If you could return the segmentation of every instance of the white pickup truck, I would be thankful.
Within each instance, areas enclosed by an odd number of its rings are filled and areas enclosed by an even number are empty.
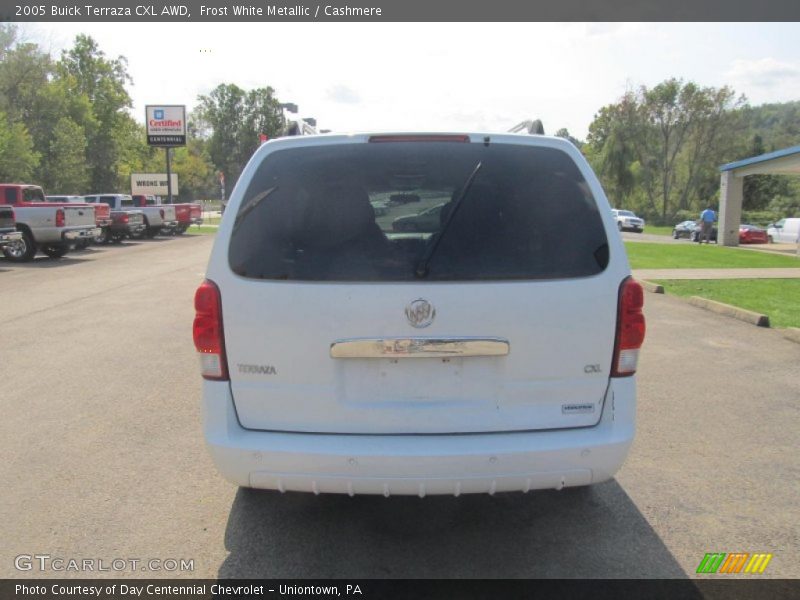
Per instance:
[[[53,203],[46,202],[44,193],[41,187],[27,184],[0,184],[0,204],[12,206],[16,217],[16,228],[22,235],[20,240],[4,246],[3,252],[8,259],[14,261],[28,261],[33,259],[38,249],[52,258],[60,258],[66,254],[72,244],[96,237],[102,231],[97,227],[94,207],[85,204]]]
[[[159,233],[167,235],[174,235],[179,225],[176,207],[171,204],[163,204],[155,196],[149,195],[134,194],[132,197],[134,205],[144,211],[146,216],[150,214],[154,215],[152,222],[154,225],[148,225],[147,232],[148,237],[153,237]],[[155,225],[160,217],[161,221],[161,226]]]

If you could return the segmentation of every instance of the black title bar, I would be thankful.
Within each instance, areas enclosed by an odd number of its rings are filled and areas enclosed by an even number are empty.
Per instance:
[[[134,4],[128,0],[0,0],[0,19],[7,21],[32,22],[137,22],[148,23],[171,22],[298,22],[308,21],[343,22],[492,22],[520,21],[531,22],[579,21],[596,22],[652,21],[656,22],[693,21],[697,22],[800,21],[800,2],[792,0],[645,0],[358,0],[351,2],[319,2],[275,3],[270,0],[183,0]]]

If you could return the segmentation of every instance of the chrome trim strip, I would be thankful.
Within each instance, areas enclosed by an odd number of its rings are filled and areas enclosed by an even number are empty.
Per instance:
[[[337,340],[330,345],[330,358],[429,358],[505,356],[511,351],[508,340],[497,338],[457,337],[449,338],[434,338],[414,337],[412,338],[362,338]]]

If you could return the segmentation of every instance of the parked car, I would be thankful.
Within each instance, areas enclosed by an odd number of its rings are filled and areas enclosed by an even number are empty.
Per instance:
[[[176,230],[179,224],[177,218],[175,205],[167,204],[163,204],[153,195],[135,195],[132,195],[134,206],[144,211],[147,237],[152,238],[159,234],[168,235],[172,235]]]
[[[757,226],[749,224],[741,224],[739,230],[739,244],[754,243],[768,243],[769,241],[766,230]]]
[[[689,239],[693,242],[700,242],[702,234],[702,227],[700,224],[696,224],[695,230],[691,234]],[[718,239],[718,229],[716,224],[713,224],[711,233],[710,240],[717,243]]]
[[[14,211],[11,206],[0,205],[0,249],[12,243],[19,242],[22,238],[22,232],[17,230]]]
[[[376,216],[384,216],[388,214],[390,209],[387,200],[375,200],[370,202]]]
[[[402,193],[390,195],[388,202],[388,206],[398,206],[411,203],[417,203],[421,201],[420,196],[416,194]]]
[[[616,209],[611,210],[619,231],[631,231],[639,233],[643,232],[645,224],[644,220],[636,216],[632,211]]]
[[[13,261],[32,261],[38,249],[52,258],[61,258],[69,252],[70,245],[85,240],[91,240],[100,233],[100,229],[96,227],[94,207],[84,204],[47,202],[42,187],[28,184],[0,184],[0,203],[13,207],[16,220],[16,227],[22,234],[20,239],[3,247],[4,256]]]
[[[406,215],[396,218],[392,223],[392,230],[399,232],[409,231],[418,232],[430,232],[438,230],[440,225],[440,215],[445,204],[443,203],[429,208],[417,214]]]
[[[624,461],[634,435],[636,388],[634,375],[645,330],[642,287],[634,280],[604,192],[586,160],[568,140],[540,135],[486,134],[401,136],[359,134],[278,139],[260,145],[241,174],[216,237],[205,279],[196,292],[193,334],[204,382],[202,405],[205,441],[218,470],[238,486],[288,491],[397,495],[488,493],[589,485],[610,479]],[[391,225],[377,221],[370,201],[401,192],[408,177],[425,196],[451,196],[451,203],[433,235],[391,236]]]
[[[174,218],[174,207],[170,207],[166,212],[164,207],[156,206],[137,207],[136,203],[131,195],[125,194],[111,193],[109,194],[94,194],[85,196],[86,202],[94,204],[101,203],[109,205],[113,211],[118,211],[131,213],[133,211],[142,213],[145,227],[144,231],[139,236],[152,238],[162,231],[162,228],[167,227],[172,228],[177,222]],[[164,217],[172,217],[172,221],[166,221]]]
[[[784,218],[768,226],[767,231],[769,242],[788,243],[797,243],[800,239],[800,218]]]
[[[693,220],[686,220],[674,226],[672,233],[672,237],[675,239],[685,238],[689,239],[694,231],[698,228],[697,222]]]
[[[99,244],[103,244],[107,243],[112,219],[110,212],[110,206],[99,204],[94,206],[96,225],[101,230],[99,235],[93,240],[86,239],[76,243],[76,248],[85,248],[94,241]],[[46,202],[80,204],[86,204],[84,197],[76,195],[46,195]]]
[[[197,203],[181,203],[179,204],[174,204],[175,211],[178,224],[174,232],[179,235],[185,233],[191,225],[202,225],[203,221],[202,214],[202,206]]]
[[[142,236],[146,231],[143,212],[139,210],[128,210],[126,211],[111,211],[112,223],[109,233],[109,240],[115,243],[120,243],[127,238],[137,238]]]

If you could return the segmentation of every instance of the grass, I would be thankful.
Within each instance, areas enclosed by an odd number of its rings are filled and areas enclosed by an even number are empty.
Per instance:
[[[204,225],[200,226],[192,226],[187,230],[186,234],[216,234],[219,228],[215,227],[211,227]]]
[[[800,327],[800,279],[763,279],[753,280],[737,279],[735,280],[666,280],[658,281],[665,289],[667,293],[685,297],[698,296],[732,305],[769,316],[771,327]]]
[[[789,267],[800,268],[800,261],[797,257],[779,255],[704,244],[688,244],[684,245],[640,242],[630,242],[625,245],[632,269],[716,268],[768,268]]]

